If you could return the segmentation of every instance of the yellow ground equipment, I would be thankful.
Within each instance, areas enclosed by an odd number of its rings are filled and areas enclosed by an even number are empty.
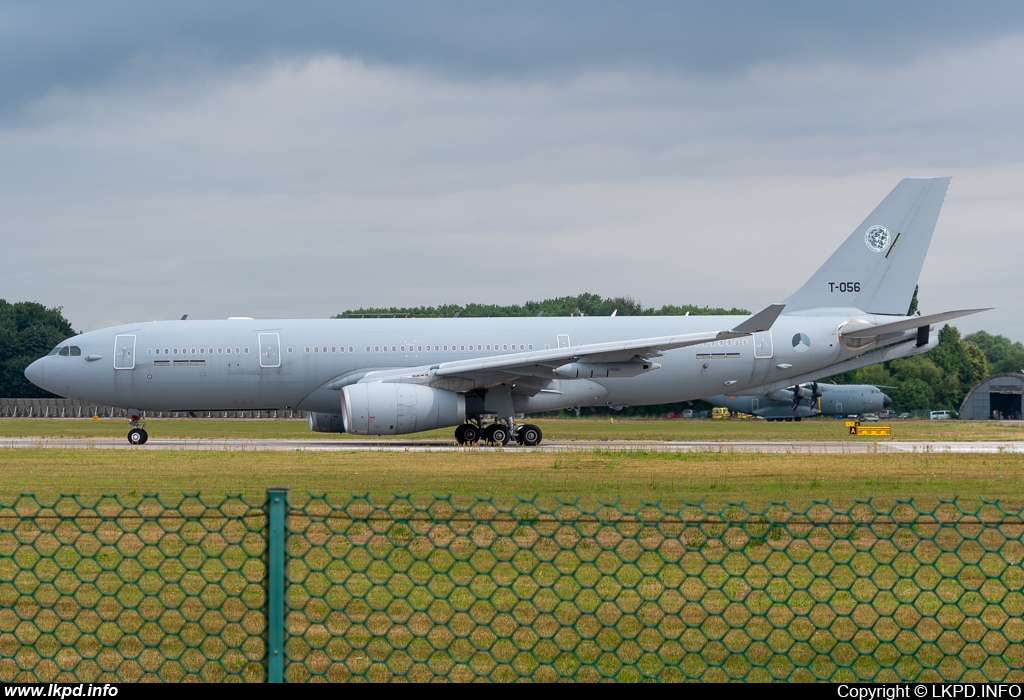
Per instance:
[[[891,427],[887,425],[861,425],[859,421],[847,421],[846,425],[851,435],[860,436],[891,436]]]

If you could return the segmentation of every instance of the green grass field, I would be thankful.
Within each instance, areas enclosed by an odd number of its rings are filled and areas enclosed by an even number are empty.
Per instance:
[[[351,452],[293,452],[60,449],[0,449],[4,478],[0,484],[0,498],[7,500],[25,491],[49,497],[64,492],[84,495],[201,492],[212,494],[260,492],[270,485],[287,485],[297,490],[363,492],[522,494],[680,500],[808,500],[812,499],[982,497],[1020,501],[1024,496],[1022,459],[1012,454],[838,454],[834,455],[675,453],[601,450],[567,453],[543,453],[484,448],[437,453]],[[763,421],[709,421],[551,419],[538,421],[548,439],[627,440],[851,440],[842,421],[826,420],[768,424]],[[264,420],[166,420],[149,421],[151,436],[185,438],[287,438],[332,437],[309,432],[304,421]],[[895,421],[893,440],[1013,440],[1022,438],[1020,427],[955,421]],[[0,436],[121,437],[126,430],[122,420],[9,419],[0,421]],[[450,440],[448,430],[424,434]]]
[[[447,453],[339,452],[290,452],[119,450],[0,449],[4,477],[0,486],[0,498],[8,499],[22,492],[50,495],[76,493],[84,495],[201,492],[213,494],[258,492],[270,485],[287,485],[298,490],[376,492],[589,495],[603,498],[769,500],[884,497],[891,498],[981,497],[1017,500],[1024,496],[1022,459],[1011,454],[939,455],[870,454],[864,455],[677,454],[652,451],[596,451],[550,454],[483,448]],[[849,435],[842,420],[823,419],[781,424],[751,420],[537,419],[547,439],[569,440],[864,441]],[[303,420],[240,420],[158,419],[146,425],[155,438],[351,438],[310,432]],[[894,421],[893,440],[1024,440],[1024,428],[1012,425],[954,421]],[[123,420],[39,419],[0,419],[0,437],[122,437],[127,430]],[[450,441],[451,430],[438,430],[413,436]]]
[[[0,448],[0,511],[32,513],[68,492],[59,510],[89,509],[102,494],[117,494],[125,507],[105,498],[103,524],[90,517],[23,519],[0,544],[0,679],[53,680],[63,667],[88,680],[105,679],[101,665],[124,679],[217,679],[230,672],[250,680],[263,679],[263,525],[219,517],[222,495],[241,492],[259,504],[268,485],[292,486],[287,677],[298,682],[318,673],[333,681],[360,674],[374,680],[490,677],[495,680],[611,677],[635,681],[643,674],[666,680],[898,680],[902,678],[1020,681],[1024,633],[1021,620],[1019,508],[1024,501],[1024,460],[1013,454],[781,454],[594,450],[548,453],[484,447],[446,452],[154,450],[142,447],[124,450]],[[853,440],[840,420],[794,423],[567,419],[539,421],[548,438],[602,440]],[[536,496],[538,505],[568,498],[596,511],[600,501],[621,503],[626,513],[643,502],[662,501],[668,514],[682,501],[704,503],[683,509],[697,521],[546,520],[526,513],[521,521],[495,519],[484,499],[471,510],[478,521],[454,515],[453,505],[475,502],[473,496]],[[147,426],[157,438],[310,438],[303,421],[160,420]],[[913,421],[893,423],[896,440],[1020,440],[1019,427],[971,423]],[[0,436],[124,437],[123,421],[0,420]],[[194,517],[197,491],[216,512],[184,523],[174,506],[157,518],[140,518],[133,504],[186,501]],[[981,531],[974,514],[982,499],[999,499],[1012,519]],[[405,518],[398,492],[429,502],[433,493],[456,495],[436,501],[429,518]],[[842,516],[826,528],[803,519],[811,502],[826,499],[835,505],[812,507]],[[897,523],[889,513],[913,508],[900,499],[913,499],[924,520]],[[755,517],[741,528],[715,519],[728,510]],[[370,507],[354,493],[371,493],[382,517],[355,520]],[[769,500],[788,504],[772,507],[772,527],[758,513]],[[356,505],[349,511],[306,493],[333,492],[330,502]],[[935,504],[956,497],[961,508]],[[450,441],[450,430],[428,435]]]

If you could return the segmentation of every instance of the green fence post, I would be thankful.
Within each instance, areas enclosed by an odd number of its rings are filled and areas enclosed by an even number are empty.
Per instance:
[[[267,611],[268,651],[267,682],[283,683],[284,649],[284,627],[285,623],[284,602],[285,574],[285,520],[287,512],[289,487],[269,487],[268,492],[268,505],[269,509],[268,526],[268,607]]]

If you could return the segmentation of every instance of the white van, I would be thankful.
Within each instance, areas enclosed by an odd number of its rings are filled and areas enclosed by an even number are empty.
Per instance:
[[[951,415],[950,411],[946,410],[936,410],[930,412],[930,419],[935,420],[940,420],[951,419]]]

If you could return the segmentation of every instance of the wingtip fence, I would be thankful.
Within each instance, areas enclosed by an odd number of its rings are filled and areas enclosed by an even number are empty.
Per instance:
[[[939,500],[926,506],[907,500],[767,504],[614,502],[528,497],[292,493],[281,486],[255,498],[199,495],[82,498],[68,495],[47,501],[28,494],[0,505],[0,681],[203,681],[490,680],[656,680],[1024,681],[1024,511],[998,501]]]

